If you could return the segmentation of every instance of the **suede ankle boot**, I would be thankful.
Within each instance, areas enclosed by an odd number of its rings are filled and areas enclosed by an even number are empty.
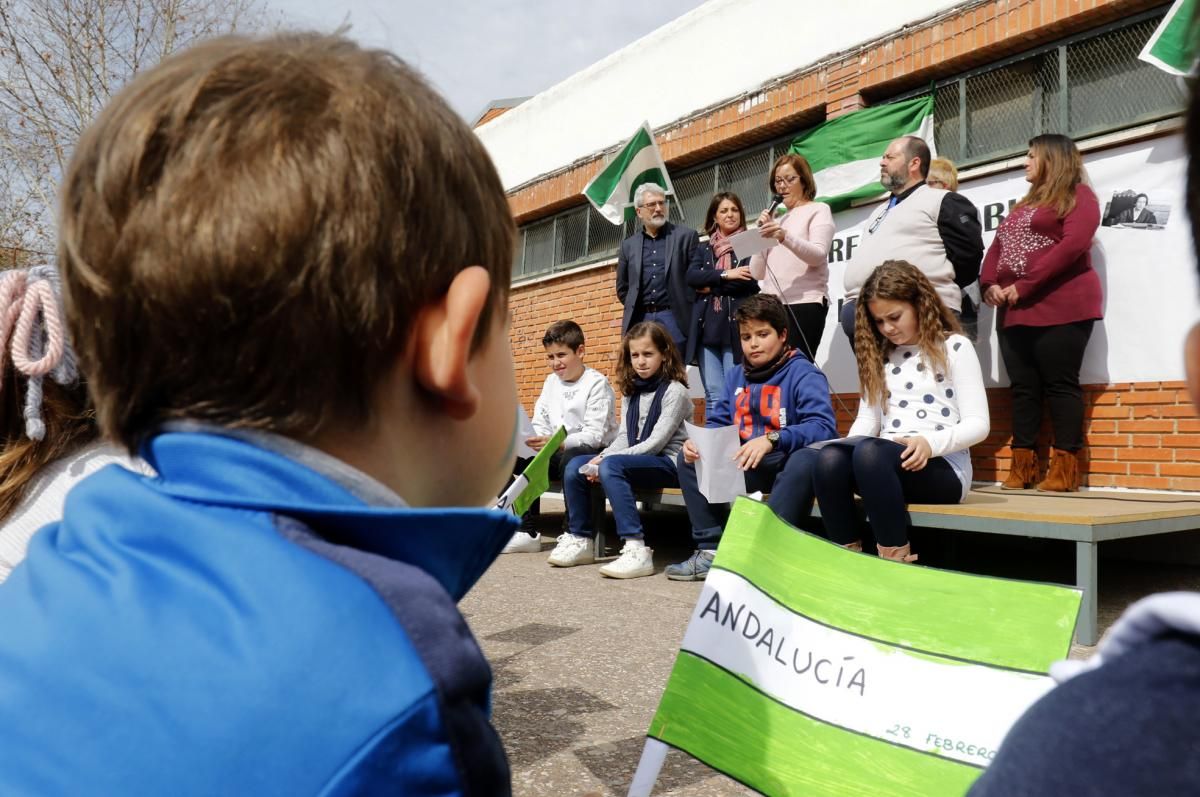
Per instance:
[[[841,544],[841,547],[845,548],[845,549],[857,552],[862,552],[862,545],[860,540],[856,540],[852,542],[845,544]]]
[[[907,563],[916,562],[918,555],[911,553],[910,543],[905,543],[904,545],[891,547],[881,545],[877,545],[878,556],[881,558],[896,561]]]
[[[1001,485],[1001,489],[1026,489],[1032,486],[1037,479],[1039,463],[1035,449],[1015,448],[1012,451],[1012,459],[1010,472]]]
[[[1039,491],[1069,492],[1078,491],[1080,484],[1081,477],[1079,465],[1079,452],[1072,452],[1054,448],[1050,468],[1045,480],[1036,486]]]

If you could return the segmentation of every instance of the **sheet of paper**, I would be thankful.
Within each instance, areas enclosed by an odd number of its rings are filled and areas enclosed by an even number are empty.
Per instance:
[[[732,458],[742,445],[735,426],[712,428],[699,427],[685,422],[688,435],[701,455],[696,464],[699,490],[711,503],[730,503],[738,496],[746,494],[745,477]]]
[[[729,239],[738,260],[757,254],[778,245],[779,241],[772,237],[764,237],[755,228],[736,234]]]
[[[686,369],[686,373],[688,382],[688,397],[694,399],[701,399],[705,398],[705,392],[701,373],[698,367],[690,364]]]
[[[522,405],[518,403],[518,425],[516,445],[516,453],[517,457],[523,459],[535,457],[536,452],[525,443],[525,440],[536,435],[530,418]]]

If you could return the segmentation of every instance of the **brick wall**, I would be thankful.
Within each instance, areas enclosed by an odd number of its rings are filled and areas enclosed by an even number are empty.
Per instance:
[[[1183,382],[1148,382],[1085,386],[1085,428],[1087,456],[1085,484],[1095,488],[1117,487],[1144,489],[1200,491],[1200,421]],[[999,481],[1007,474],[1011,460],[1011,403],[1008,389],[988,390],[991,430],[987,440],[971,448],[976,481]],[[858,407],[858,395],[838,394],[842,404],[835,403],[839,432],[845,435]],[[1039,436],[1039,450],[1043,474],[1048,464],[1050,429],[1047,417]]]
[[[622,308],[615,296],[615,266],[607,266],[543,281],[532,285],[515,287],[510,303],[511,313],[511,337],[516,366],[519,395],[524,406],[531,413],[548,371],[541,340],[547,326],[555,320],[573,319],[583,328],[587,344],[585,360],[587,364],[612,378],[615,353],[619,345]]]
[[[1092,487],[1200,491],[1200,421],[1183,382],[1151,382],[1085,386],[1085,430],[1088,453],[1085,484]],[[571,317],[583,327],[587,340],[586,363],[612,378],[620,335],[621,307],[615,299],[615,266],[609,265],[568,274],[513,289],[511,334],[520,399],[530,413],[548,373],[540,340],[549,322]],[[976,481],[998,481],[1007,474],[1011,458],[1011,403],[1007,389],[988,390],[992,427],[988,439],[972,448]],[[839,432],[845,435],[857,411],[858,395],[840,393],[834,403]],[[1039,437],[1043,470],[1047,466],[1050,432],[1048,418]],[[703,403],[697,400],[695,422],[703,422]]]

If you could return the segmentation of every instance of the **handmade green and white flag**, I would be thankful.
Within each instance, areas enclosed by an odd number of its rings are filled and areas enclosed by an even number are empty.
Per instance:
[[[1196,51],[1193,34],[1197,0],[1175,0],[1171,7],[1139,55],[1139,59],[1148,62],[1173,75],[1182,76],[1194,74],[1196,65]]]
[[[766,505],[742,498],[737,500],[648,734],[647,752],[629,795],[647,795],[657,771],[645,763],[669,744],[766,795],[919,797],[963,795],[992,758],[1011,724],[1052,686],[1048,666],[1068,654],[1082,593],[1074,588],[983,577],[887,561],[845,549],[786,525]]]
[[[789,147],[789,152],[802,155],[808,162],[814,174],[818,200],[828,203],[834,212],[846,209],[855,201],[879,196],[885,192],[880,182],[880,161],[890,142],[903,135],[914,135],[924,139],[933,151],[933,94],[910,100],[867,108],[825,122],[796,138]]]
[[[510,509],[519,517],[525,513],[536,499],[549,489],[549,460],[559,448],[566,437],[565,427],[560,426],[543,447],[534,457],[519,476],[518,475],[496,502],[495,509]]]
[[[633,194],[637,187],[650,181],[664,187],[668,194],[675,194],[668,173],[648,122],[644,122],[616,155],[585,187],[583,193],[600,214],[617,226],[634,217]]]

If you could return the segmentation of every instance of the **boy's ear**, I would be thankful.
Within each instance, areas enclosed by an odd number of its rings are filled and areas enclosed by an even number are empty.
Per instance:
[[[1184,360],[1187,386],[1194,407],[1200,410],[1200,321],[1190,329],[1185,339],[1184,352]]]
[[[473,340],[481,314],[490,298],[490,275],[482,266],[471,266],[458,273],[441,299],[425,306],[418,312],[413,325],[414,377],[418,385],[436,398],[445,412],[456,420],[465,420],[476,412],[482,399],[480,387],[472,382],[468,369]]]

